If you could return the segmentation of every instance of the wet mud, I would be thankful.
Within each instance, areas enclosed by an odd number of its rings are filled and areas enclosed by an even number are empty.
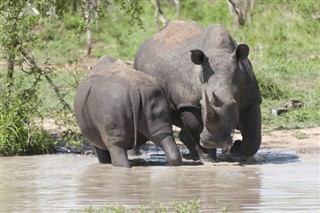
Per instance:
[[[1,157],[1,197],[0,212],[67,212],[71,210],[82,209],[89,206],[100,207],[113,204],[122,204],[128,206],[135,206],[156,201],[163,203],[171,203],[173,199],[178,201],[196,199],[200,200],[200,212],[221,212],[225,209],[229,212],[318,212],[320,207],[319,188],[320,159],[318,154],[297,154],[294,150],[286,149],[276,149],[260,150],[257,155],[248,162],[236,163],[222,161],[215,163],[202,164],[194,161],[184,161],[184,166],[176,167],[168,167],[162,151],[155,147],[148,151],[142,150],[142,157],[132,157],[131,162],[135,165],[131,169],[120,168],[99,164],[97,158],[91,155],[62,154],[22,157]]]

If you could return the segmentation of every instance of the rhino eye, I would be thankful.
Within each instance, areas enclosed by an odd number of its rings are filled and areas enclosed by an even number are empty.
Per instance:
[[[223,103],[221,99],[220,100],[220,96],[219,98],[213,90],[212,95],[212,97],[210,101],[211,103],[212,104],[217,107],[222,107]]]
[[[223,106],[223,102],[220,100],[212,100],[211,102],[214,106],[218,107],[222,107]]]

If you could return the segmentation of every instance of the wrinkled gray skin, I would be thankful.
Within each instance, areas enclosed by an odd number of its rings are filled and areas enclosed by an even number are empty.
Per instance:
[[[176,145],[173,137],[171,116],[167,98],[161,85],[153,78],[141,72],[135,71],[127,66],[123,61],[114,59],[110,57],[103,57],[93,69],[89,76],[78,88],[75,98],[74,104],[75,114],[82,133],[94,146],[97,152],[98,158],[101,163],[112,163],[113,166],[126,167],[131,167],[127,155],[127,150],[143,144],[149,139],[163,148],[170,165],[178,166],[182,164],[181,155]]]
[[[226,149],[232,145],[232,132],[235,128],[240,130],[242,135],[242,141],[238,140],[233,145],[230,151],[233,155],[241,158],[254,155],[258,151],[261,141],[261,124],[260,105],[261,101],[257,81],[252,71],[252,66],[248,58],[249,48],[245,43],[238,46],[223,26],[219,25],[213,25],[206,30],[195,22],[173,21],[153,37],[142,44],[135,56],[134,68],[163,80],[166,92],[171,100],[171,108],[174,125],[181,127],[180,138],[190,151],[190,157],[199,158],[203,161],[210,161],[216,157],[215,148],[221,148]]]

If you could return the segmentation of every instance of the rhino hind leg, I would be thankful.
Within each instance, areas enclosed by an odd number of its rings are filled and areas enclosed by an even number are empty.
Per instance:
[[[127,152],[127,150],[121,147],[119,147],[115,145],[108,147],[109,153],[110,151],[112,165],[118,167],[125,167],[129,168],[131,167],[130,163],[128,159]]]
[[[94,147],[96,151],[97,156],[100,163],[105,164],[109,164],[111,163],[111,159],[110,152],[107,150],[103,150],[95,146]]]

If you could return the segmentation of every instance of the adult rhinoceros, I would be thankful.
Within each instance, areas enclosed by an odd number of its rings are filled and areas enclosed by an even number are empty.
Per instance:
[[[143,144],[149,139],[163,148],[168,160],[171,165],[182,165],[181,155],[174,141],[169,107],[166,95],[162,87],[156,79],[141,72],[135,71],[120,60],[116,60],[110,57],[104,57],[96,65],[89,76],[78,88],[74,102],[75,114],[82,133],[94,146],[97,152],[98,158],[101,163],[112,163],[114,166],[131,167],[127,157],[127,150]]]
[[[134,64],[136,69],[156,77],[164,81],[166,92],[170,98],[174,125],[181,127],[180,138],[190,151],[191,156],[198,157],[203,161],[210,160],[215,156],[215,148],[226,148],[232,146],[232,139],[231,135],[234,128],[239,129],[242,135],[242,141],[238,140],[233,144],[231,151],[234,155],[246,157],[254,155],[259,149],[261,141],[261,120],[260,107],[261,99],[257,82],[252,70],[252,66],[248,58],[249,48],[245,43],[238,45],[223,26],[217,24],[205,29],[195,22],[173,21],[153,37],[143,43],[136,53]]]

